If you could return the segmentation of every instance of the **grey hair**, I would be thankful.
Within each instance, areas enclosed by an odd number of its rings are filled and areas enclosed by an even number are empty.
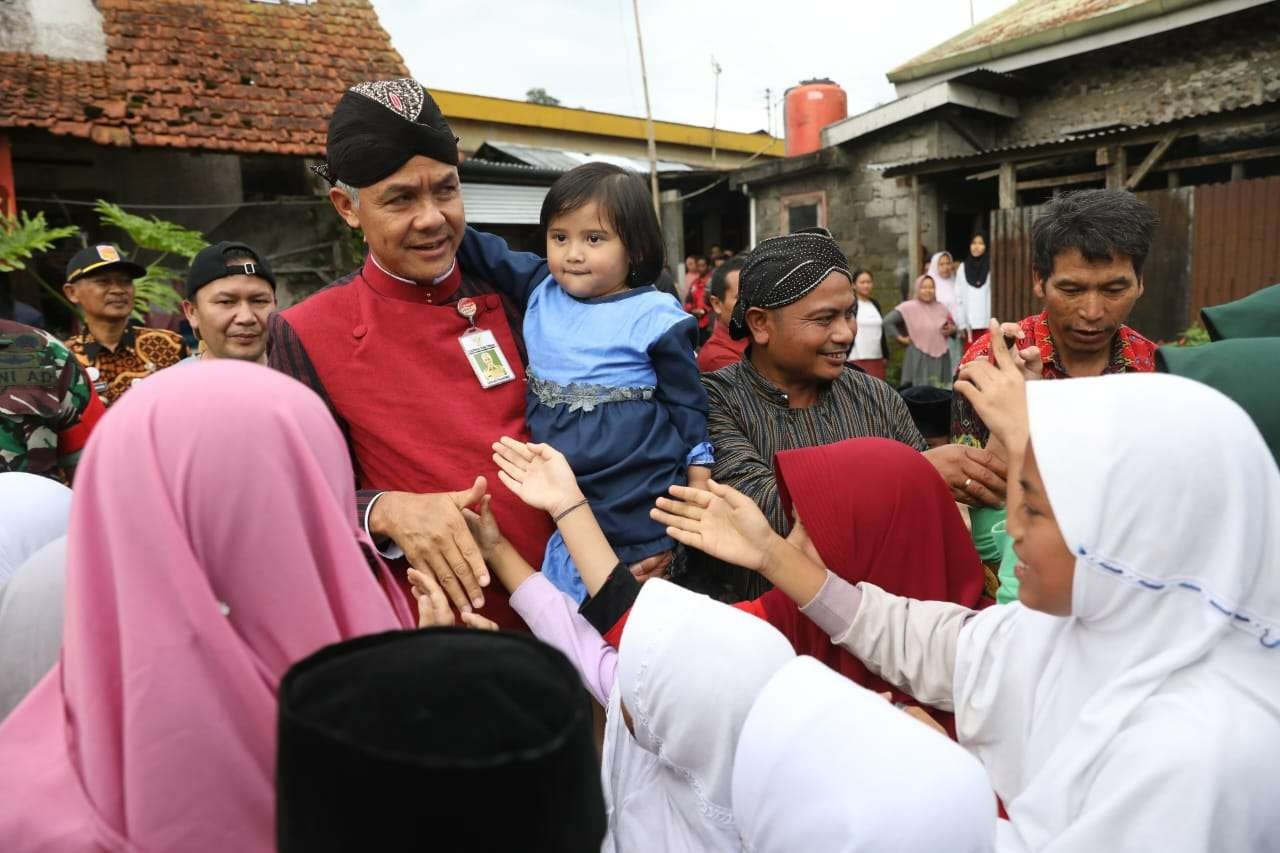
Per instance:
[[[334,182],[334,186],[342,191],[348,196],[352,203],[354,208],[358,209],[360,204],[358,189],[340,180]]]

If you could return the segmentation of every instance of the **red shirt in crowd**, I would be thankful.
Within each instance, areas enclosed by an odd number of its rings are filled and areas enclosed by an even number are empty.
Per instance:
[[[1122,324],[1113,338],[1109,362],[1103,371],[1103,375],[1131,372],[1154,372],[1156,345],[1132,328]],[[1017,343],[1019,350],[1034,346],[1039,347],[1044,364],[1043,379],[1070,378],[1053,343],[1046,311],[1023,319],[1019,324],[1026,337]],[[984,447],[990,432],[965,398],[958,394],[953,398],[952,419],[952,442]],[[961,365],[990,356],[990,333],[987,332],[976,339],[961,358]]]
[[[698,367],[701,372],[712,372],[731,365],[740,361],[749,342],[748,337],[738,341],[731,337],[726,324],[717,322],[711,335],[698,353]]]
[[[707,288],[710,278],[709,274],[694,279],[689,288],[684,305],[684,309],[691,314],[700,310],[704,312],[698,319],[698,329],[706,329],[711,321],[711,313],[707,301]]]

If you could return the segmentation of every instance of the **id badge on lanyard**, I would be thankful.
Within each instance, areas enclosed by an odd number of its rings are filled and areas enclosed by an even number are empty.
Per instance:
[[[469,298],[463,298],[458,301],[456,309],[461,316],[468,320],[470,328],[460,336],[459,342],[467,359],[481,387],[486,389],[513,381],[516,376],[508,360],[492,332],[478,328],[475,324],[477,309],[475,301]]]

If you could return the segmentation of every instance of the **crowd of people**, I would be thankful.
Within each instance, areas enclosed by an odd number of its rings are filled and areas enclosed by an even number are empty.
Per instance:
[[[1033,289],[1045,310],[1012,323],[990,319],[991,271],[981,234],[960,264],[939,252],[906,301],[884,311],[870,270],[855,268],[829,233],[815,228],[688,260],[683,302],[662,286],[662,237],[644,179],[612,165],[589,163],[563,174],[543,201],[544,258],[466,226],[455,136],[429,93],[414,80],[355,84],[333,110],[322,176],[336,212],[369,246],[362,268],[282,311],[269,261],[248,243],[216,243],[191,261],[182,308],[202,346],[191,356],[178,336],[129,323],[138,266],[106,242],[75,255],[64,290],[84,314],[84,333],[64,344],[28,324],[0,321],[0,846],[7,850],[367,850],[414,842],[490,851],[809,851],[1274,850],[1280,826],[1265,779],[1280,756],[1280,405],[1280,284],[1203,314],[1214,344],[1159,348],[1128,325],[1158,221],[1133,194],[1101,190],[1062,195],[1033,225]],[[907,346],[901,391],[886,383],[890,339]]]

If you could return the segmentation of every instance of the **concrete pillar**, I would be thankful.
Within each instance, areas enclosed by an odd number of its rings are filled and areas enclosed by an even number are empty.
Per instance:
[[[914,281],[915,275],[924,263],[921,254],[920,187],[918,175],[912,175],[910,179],[910,203],[908,211],[908,235],[909,243],[908,248],[909,260],[908,275],[909,281]]]
[[[683,291],[683,278],[681,271],[685,256],[684,241],[683,203],[678,190],[665,190],[660,193],[661,226],[666,263],[665,265],[672,275],[678,290]]]

